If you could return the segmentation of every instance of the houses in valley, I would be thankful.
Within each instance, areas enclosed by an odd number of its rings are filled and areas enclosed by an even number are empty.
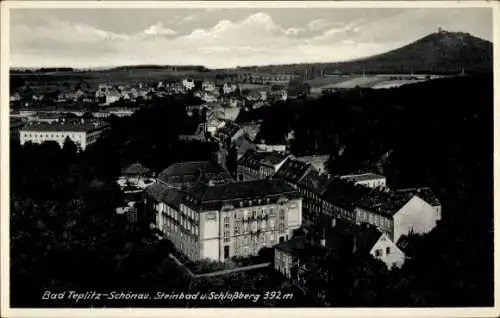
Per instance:
[[[194,80],[190,79],[183,79],[182,82],[183,87],[187,90],[190,91],[194,89],[195,88],[195,84]]]

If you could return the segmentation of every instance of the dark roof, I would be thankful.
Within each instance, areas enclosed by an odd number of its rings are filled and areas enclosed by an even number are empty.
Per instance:
[[[145,190],[146,194],[151,198],[157,202],[163,202],[173,207],[178,208],[180,205],[183,195],[180,191],[174,188],[167,187],[158,183],[148,186]]]
[[[238,164],[239,164],[255,168],[257,168],[261,165],[272,167],[284,161],[287,157],[283,154],[278,153],[274,152],[258,152],[254,150],[250,149],[238,160]]]
[[[323,196],[325,200],[337,206],[347,209],[352,209],[355,207],[355,203],[373,190],[372,189],[360,186],[355,185],[344,180],[333,178],[329,183],[326,191],[324,192]]]
[[[45,122],[37,123],[32,122],[25,126],[22,130],[27,131],[67,131],[88,132],[101,129],[109,126],[110,125],[102,121],[94,120],[79,120],[67,120],[59,122],[49,123]]]
[[[412,194],[417,196],[428,203],[433,206],[441,206],[441,204],[439,200],[431,189],[427,187],[420,187],[422,188],[418,188],[400,189],[396,190],[396,193],[400,193],[402,194],[407,193]]]
[[[158,178],[161,182],[170,183],[194,183],[202,180],[207,182],[211,180],[217,183],[225,183],[233,181],[228,171],[213,161],[196,161],[194,162],[186,162],[174,163],[159,174]]]
[[[135,175],[146,174],[150,172],[150,170],[139,163],[134,163],[124,170],[124,173],[130,175]]]
[[[275,246],[275,248],[289,253],[293,255],[298,256],[306,253],[314,247],[318,245],[312,242],[307,239],[306,235],[302,235],[300,236],[296,236],[287,241],[282,242]]]
[[[316,169],[309,163],[298,160],[294,158],[289,158],[280,168],[277,172],[274,177],[282,179],[292,183],[297,184],[305,177],[308,172]]]
[[[215,185],[211,185],[201,182],[196,184],[186,192],[187,196],[184,203],[191,206],[196,210],[202,211],[211,210],[217,210],[226,204],[238,204],[244,200],[246,204],[250,200],[260,200],[272,202],[276,202],[281,196],[291,199],[300,197],[300,195],[295,189],[285,182],[281,180],[260,179],[262,180],[257,180],[238,182],[229,184]]]
[[[378,214],[391,217],[401,209],[414,195],[410,193],[398,193],[391,191],[383,191],[376,189],[374,189],[365,196],[356,202],[356,205],[359,207]]]
[[[161,184],[157,183],[155,183],[151,185],[147,187],[146,186],[145,192],[148,196],[157,202],[162,202],[162,200],[164,196],[166,191],[166,187]]]
[[[328,187],[330,180],[326,174],[321,174],[315,170],[310,170],[299,183],[303,187],[320,195],[324,194]]]
[[[373,173],[365,173],[363,174],[349,175],[341,176],[342,179],[346,179],[355,182],[360,182],[370,180],[385,178],[384,176]]]

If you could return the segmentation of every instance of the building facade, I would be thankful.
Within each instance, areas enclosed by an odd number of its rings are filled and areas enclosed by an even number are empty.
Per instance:
[[[381,231],[388,234],[393,242],[398,242],[399,238],[404,235],[414,234],[422,234],[430,232],[441,218],[441,207],[426,200],[412,193],[377,192],[373,192],[357,201],[355,211],[356,224],[367,223],[375,226]]]
[[[167,188],[157,183],[148,192],[157,192],[149,196],[155,198],[150,206],[155,212],[156,228],[160,230],[164,236],[172,241],[178,250],[182,252],[191,260],[211,259],[217,261],[223,261],[236,256],[242,257],[256,255],[261,248],[270,247],[291,237],[293,231],[301,226],[302,216],[302,204],[300,196],[295,190],[282,181],[268,180],[252,181],[218,185],[211,183],[200,182],[180,195],[179,189]]]
[[[83,120],[85,119],[71,121],[62,119],[61,121],[53,123],[31,123],[23,127],[20,131],[20,142],[23,146],[26,142],[41,143],[48,141],[56,141],[62,148],[67,137],[76,144],[79,150],[84,150],[90,145],[96,142],[101,135],[110,128],[109,124],[96,120]]]

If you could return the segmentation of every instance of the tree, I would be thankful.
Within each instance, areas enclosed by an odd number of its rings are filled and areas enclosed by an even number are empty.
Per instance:
[[[66,162],[73,162],[78,150],[77,145],[68,137],[67,136],[63,144],[63,149],[62,147],[64,157]]]

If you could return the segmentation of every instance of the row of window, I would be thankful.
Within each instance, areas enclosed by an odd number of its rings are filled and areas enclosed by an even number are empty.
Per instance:
[[[83,134],[71,133],[39,133],[23,132],[22,135],[25,138],[64,138],[69,137],[72,139],[83,139],[84,135]]]
[[[391,226],[391,222],[392,221],[387,218],[374,213],[366,212],[367,211],[358,210],[357,217],[360,222],[365,222],[379,227],[386,228],[390,228]]]
[[[199,220],[199,214],[185,206],[186,205],[181,205],[180,207],[180,211],[171,208],[165,204],[163,204],[166,208],[166,214],[176,220],[178,220],[182,217],[185,217],[189,219],[193,222],[197,224]]]
[[[170,232],[166,231],[165,233],[168,239],[172,241],[176,247],[178,249],[191,259],[199,259],[199,244],[196,238],[192,236],[186,235],[181,231],[174,231]]]
[[[197,225],[193,225],[192,223],[187,221],[185,218],[181,218],[181,220],[177,221],[165,215],[163,215],[163,220],[164,228],[165,228],[169,231],[176,231],[180,230],[180,229],[188,232],[195,236],[199,235],[199,228]]]

